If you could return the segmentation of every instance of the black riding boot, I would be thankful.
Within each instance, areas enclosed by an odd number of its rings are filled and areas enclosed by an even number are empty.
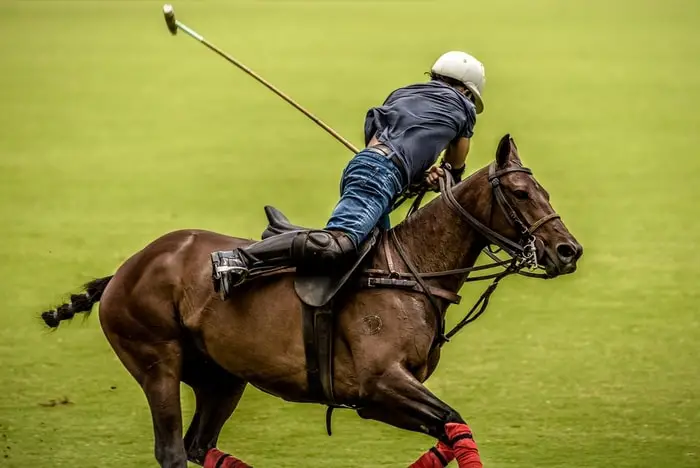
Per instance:
[[[230,251],[223,251],[213,252],[211,256],[215,289],[219,290],[223,298],[228,297],[232,288],[244,282],[252,269],[279,266],[290,266],[306,268],[318,271],[334,266],[341,262],[354,259],[356,250],[353,243],[345,234],[319,230],[303,230],[286,232],[273,236],[245,247]]]

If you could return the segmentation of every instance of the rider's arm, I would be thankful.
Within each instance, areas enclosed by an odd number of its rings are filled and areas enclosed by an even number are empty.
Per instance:
[[[449,163],[451,168],[450,172],[455,182],[459,182],[466,167],[466,160],[470,145],[470,139],[465,137],[461,137],[451,142],[446,149],[443,155],[443,163]],[[444,177],[444,172],[442,167],[432,166],[426,176],[426,183],[433,188],[437,187],[439,177]]]
[[[444,163],[449,163],[453,170],[451,171],[454,178],[459,181],[464,170],[468,153],[470,148],[470,138],[460,137],[449,144],[444,154],[443,159]]]

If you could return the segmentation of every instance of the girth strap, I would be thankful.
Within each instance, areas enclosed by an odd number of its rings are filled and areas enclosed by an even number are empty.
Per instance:
[[[303,336],[306,359],[307,380],[309,391],[311,398],[323,397],[323,387],[321,383],[319,359],[316,349],[315,318],[315,310],[309,306],[302,302],[302,322]]]
[[[307,366],[307,381],[311,398],[335,406],[335,400],[333,386],[333,353],[334,331],[334,319],[332,309],[330,304],[317,308],[306,305],[302,301],[303,325],[303,335]]]
[[[333,311],[329,305],[316,311],[315,324],[316,343],[319,360],[319,376],[324,397],[328,403],[335,404],[335,400],[333,384],[333,356],[334,352],[333,348],[334,338],[334,320]]]

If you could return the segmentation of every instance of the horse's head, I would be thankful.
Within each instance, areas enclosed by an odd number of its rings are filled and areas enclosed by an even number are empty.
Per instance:
[[[549,277],[572,273],[576,270],[577,260],[581,257],[583,249],[551,206],[548,193],[537,181],[530,171],[522,165],[515,143],[508,134],[501,139],[496,152],[496,161],[489,169],[489,179],[493,194],[491,228],[505,237],[521,244],[529,238],[533,237],[538,263],[544,267]]]

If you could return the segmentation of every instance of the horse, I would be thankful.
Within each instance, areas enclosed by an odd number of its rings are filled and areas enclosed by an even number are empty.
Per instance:
[[[222,300],[213,285],[209,253],[243,246],[252,241],[203,230],[191,229],[170,232],[153,241],[123,263],[113,275],[91,281],[67,303],[41,314],[51,328],[98,303],[100,325],[114,352],[145,393],[152,414],[156,459],[162,468],[186,468],[188,460],[207,468],[248,467],[244,462],[215,448],[222,428],[236,408],[247,383],[287,401],[322,403],[309,386],[302,333],[302,304],[294,288],[294,271],[268,276],[239,285],[228,300]],[[420,288],[352,288],[334,312],[333,392],[336,403],[355,409],[361,418],[377,420],[401,429],[429,434],[437,443],[411,466],[416,468],[444,466],[456,459],[460,468],[483,466],[470,428],[461,415],[422,385],[438,366],[445,313],[451,301],[432,295],[427,291],[447,291],[455,295],[474,269],[479,254],[493,243],[522,252],[525,240],[549,278],[574,272],[583,250],[549,203],[549,194],[523,166],[514,140],[506,134],[498,144],[495,161],[452,187],[442,186],[442,193],[389,231],[382,248],[372,250],[366,262],[375,270],[388,269],[400,275],[419,271]],[[181,415],[180,381],[193,388],[197,407],[184,439]]]

